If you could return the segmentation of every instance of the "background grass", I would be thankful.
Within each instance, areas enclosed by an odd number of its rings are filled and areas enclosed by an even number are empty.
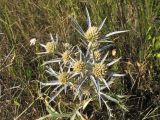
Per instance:
[[[42,58],[34,59],[38,56],[35,55],[41,48],[29,46],[29,42],[31,38],[36,38],[39,42],[44,43],[49,40],[49,33],[58,33],[60,37],[61,41],[68,41],[74,45],[79,38],[71,25],[71,22],[68,16],[74,16],[85,29],[86,25],[85,5],[88,8],[94,25],[99,25],[106,16],[107,20],[102,31],[104,33],[117,30],[131,30],[128,34],[117,36],[112,38],[116,45],[117,54],[124,56],[120,66],[118,66],[122,71],[127,73],[127,75],[121,82],[116,84],[115,87],[123,94],[133,96],[126,99],[126,104],[129,110],[128,112],[120,113],[115,111],[115,119],[137,119],[151,119],[155,120],[159,118],[160,110],[159,108],[160,104],[160,97],[159,93],[160,89],[160,61],[158,55],[160,52],[160,8],[160,3],[156,0],[80,0],[29,0],[0,0],[0,32],[5,33],[0,35],[0,82],[1,86],[0,107],[0,116],[2,120],[9,120],[15,118],[19,115],[18,119],[35,119],[45,115],[46,111],[44,105],[44,100],[40,98],[39,87],[36,80],[48,80],[44,72],[44,68],[39,66],[44,62]],[[102,114],[102,119],[105,119],[105,113]],[[25,110],[24,114],[20,114]]]

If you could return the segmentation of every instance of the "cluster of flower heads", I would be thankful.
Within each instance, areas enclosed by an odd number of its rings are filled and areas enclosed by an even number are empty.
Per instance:
[[[72,89],[74,94],[73,100],[77,99],[78,98],[81,102],[84,98],[84,95],[86,95],[84,91],[89,90],[93,90],[87,92],[90,97],[98,100],[101,106],[102,102],[105,104],[111,116],[111,110],[107,104],[107,101],[110,100],[115,102],[118,103],[118,100],[108,95],[104,90],[107,89],[108,92],[110,89],[111,84],[114,82],[114,78],[124,76],[124,74],[118,74],[113,72],[109,70],[110,69],[108,68],[117,62],[122,58],[113,59],[113,60],[108,59],[109,57],[109,52],[107,49],[110,44],[111,41],[106,40],[111,36],[115,34],[122,33],[128,31],[120,31],[112,32],[103,36],[101,36],[100,30],[101,30],[106,20],[106,17],[102,22],[99,27],[93,26],[91,24],[90,16],[88,11],[86,7],[88,29],[87,29],[85,33],[83,30],[76,20],[72,18],[73,24],[74,24],[74,28],[79,32],[82,37],[82,44],[84,49],[85,47],[85,50],[80,47],[83,47],[79,44],[73,46],[68,43],[63,43],[65,50],[61,54],[58,50],[57,46],[58,42],[58,37],[56,34],[56,39],[54,40],[51,34],[51,39],[52,41],[47,43],[46,45],[40,44],[41,46],[45,48],[45,52],[36,53],[39,54],[52,54],[54,55],[54,59],[44,62],[43,65],[45,65],[47,69],[46,72],[53,76],[53,80],[46,83],[42,82],[39,83],[43,86],[54,86],[54,91],[55,95],[51,97],[50,98],[50,102],[55,100],[58,95],[63,91],[66,93],[68,89]],[[57,71],[53,69],[49,65],[54,63],[58,64],[59,68],[59,70]]]

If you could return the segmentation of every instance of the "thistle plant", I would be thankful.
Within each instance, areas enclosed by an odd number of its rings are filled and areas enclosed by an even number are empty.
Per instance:
[[[83,30],[75,19],[73,19],[74,27],[80,34],[83,38],[82,40],[82,44],[85,48],[85,50],[81,48],[78,44],[74,46],[69,45],[68,43],[64,43],[64,48],[65,48],[64,52],[61,53],[57,51],[55,52],[56,47],[57,43],[58,45],[58,40],[54,41],[52,36],[51,35],[52,41],[53,42],[50,42],[45,45],[39,44],[46,49],[46,52],[42,52],[37,54],[51,53],[56,52],[55,53],[54,59],[47,61],[43,63],[47,68],[46,72],[51,76],[53,76],[53,80],[45,83],[40,81],[40,85],[43,86],[53,86],[53,92],[55,93],[54,96],[50,96],[50,98],[49,102],[56,101],[56,97],[60,95],[63,91],[66,95],[67,94],[67,90],[72,90],[73,92],[73,102],[77,99],[80,103],[84,101],[90,101],[85,104],[86,106],[91,100],[99,103],[99,106],[105,105],[108,111],[109,117],[112,117],[112,112],[110,107],[108,103],[110,101],[114,102],[120,105],[120,101],[110,95],[111,89],[110,89],[112,84],[114,83],[115,77],[122,77],[125,75],[123,74],[116,73],[111,70],[110,69],[111,66],[118,62],[121,58],[122,57],[120,57],[116,59],[111,59],[109,56],[109,50],[107,50],[105,44],[101,44],[104,42],[108,42],[109,36],[120,33],[126,32],[128,31],[120,31],[112,32],[103,36],[103,34],[101,37],[100,31],[102,28],[106,20],[106,17],[103,21],[99,27],[91,26],[91,22],[89,13],[86,7],[88,29],[87,29],[85,33]],[[58,71],[53,69],[52,69],[51,65],[52,63],[56,63],[59,67]],[[75,113],[70,117],[74,118],[75,114]],[[80,112],[81,107],[76,111]],[[85,93],[86,89],[89,92]],[[56,39],[58,39],[57,36]]]

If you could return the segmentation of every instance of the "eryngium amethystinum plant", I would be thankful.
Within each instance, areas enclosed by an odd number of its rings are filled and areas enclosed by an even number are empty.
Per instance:
[[[84,107],[79,107],[75,110],[78,112],[73,112],[70,117],[73,119],[80,115],[80,118],[84,118],[80,114],[80,110],[89,104],[90,101],[94,101],[99,103],[99,106],[105,105],[108,111],[109,117],[112,117],[112,110],[107,102],[111,101],[119,105],[124,108],[119,99],[123,96],[117,95],[115,94],[116,98],[111,95],[111,86],[114,82],[115,78],[124,76],[124,74],[120,74],[117,72],[113,72],[110,68],[122,58],[120,57],[116,59],[111,59],[109,56],[109,52],[108,47],[112,44],[112,41],[108,41],[109,37],[115,34],[127,32],[128,31],[118,31],[112,32],[103,36],[100,32],[106,20],[106,17],[102,22],[99,27],[93,26],[91,24],[90,16],[88,11],[86,7],[87,19],[87,24],[88,28],[85,33],[82,28],[74,18],[72,18],[74,28],[79,32],[82,37],[82,46],[78,45],[73,46],[68,43],[64,43],[65,52],[61,53],[54,50],[58,47],[56,47],[58,38],[56,36],[56,42],[51,35],[52,41],[53,42],[49,42],[45,45],[40,45],[46,49],[46,52],[39,53],[37,54],[50,53],[54,53],[54,59],[44,62],[43,65],[45,65],[47,69],[46,71],[49,75],[53,76],[53,80],[46,83],[40,81],[41,88],[45,86],[53,86],[54,95],[49,97],[50,98],[48,103],[52,102],[56,102],[56,99],[62,92],[68,95],[67,90],[72,90],[74,94],[72,99],[73,101],[78,100],[80,105],[86,101],[86,103],[82,105]],[[59,70],[54,70],[51,66],[52,63],[55,63],[59,66]]]

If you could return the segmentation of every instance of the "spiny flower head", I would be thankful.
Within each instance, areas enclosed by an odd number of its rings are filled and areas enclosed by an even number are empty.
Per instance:
[[[100,51],[96,50],[95,52],[94,50],[94,56],[96,61],[99,61],[101,59],[101,55]]]
[[[53,53],[54,52],[56,48],[56,44],[53,42],[47,42],[46,47],[46,52],[49,53]]]
[[[69,73],[65,72],[63,72],[58,75],[58,80],[63,84],[65,84],[68,80],[69,82]]]
[[[65,51],[62,55],[62,59],[64,63],[67,63],[70,59],[70,51],[66,50],[68,51]]]
[[[41,45],[44,49],[45,47],[45,52],[35,53],[38,54],[40,55],[41,54],[49,54],[47,53],[51,54],[49,53],[55,53],[58,43],[58,36],[56,33],[56,40],[54,40],[52,34],[50,34],[51,40],[51,42],[47,42],[46,45],[40,43],[40,47]],[[34,42],[34,38],[33,40],[30,42]]]
[[[99,27],[92,26],[91,20],[88,9],[86,7],[87,22],[88,29],[85,33],[82,28],[74,18],[73,21],[74,25],[75,23],[75,28],[88,42],[92,42],[92,43],[96,41],[99,41],[97,42],[105,40],[109,37],[113,35],[121,33],[128,32],[128,30],[122,31],[118,31],[112,32],[102,36],[100,36],[100,32],[102,28],[103,27],[106,20],[106,17],[99,26]]]
[[[89,27],[88,29],[84,34],[84,35],[87,41],[88,40],[90,42],[94,42],[98,40],[99,35],[98,34],[98,27],[92,26],[93,27]]]
[[[99,48],[100,47],[100,43],[96,42],[93,42],[91,46],[91,49],[94,50]]]
[[[78,61],[74,63],[73,68],[74,71],[79,73],[84,71],[82,70],[85,70],[85,66],[86,67],[84,62],[80,61]]]
[[[106,72],[106,68],[105,64],[97,63],[93,65],[92,72],[95,76],[96,77],[100,77],[104,76]]]
[[[64,43],[63,46],[66,48],[64,49],[69,49],[73,46],[72,45],[68,43]]]

